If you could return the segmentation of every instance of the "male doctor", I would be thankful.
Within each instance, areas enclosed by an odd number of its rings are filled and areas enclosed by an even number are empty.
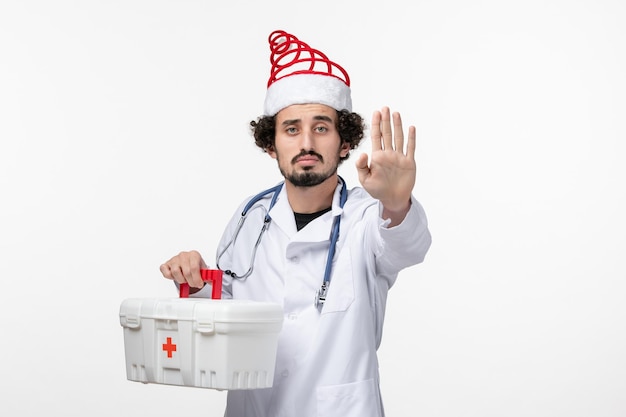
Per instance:
[[[281,188],[258,198],[238,235],[236,229],[243,208],[252,197],[243,201],[228,225],[218,247],[216,264],[224,272],[223,297],[276,302],[284,307],[284,324],[280,333],[273,386],[266,389],[228,391],[225,416],[233,417],[383,417],[384,411],[379,385],[377,350],[381,341],[387,294],[402,269],[422,262],[430,246],[431,239],[424,210],[412,194],[416,177],[416,129],[410,125],[406,138],[399,113],[391,113],[387,106],[373,113],[371,129],[372,155],[362,154],[355,163],[361,186],[350,189],[337,174],[338,167],[360,143],[364,129],[363,119],[352,111],[349,76],[342,67],[294,36],[283,31],[274,31],[269,38],[272,68],[265,100],[264,115],[250,123],[256,144],[275,160],[285,180]],[[160,267],[163,277],[193,286],[195,297],[211,297],[210,285],[204,287],[199,270],[208,266],[196,250],[175,255]],[[258,245],[255,245],[267,211],[271,220]]]

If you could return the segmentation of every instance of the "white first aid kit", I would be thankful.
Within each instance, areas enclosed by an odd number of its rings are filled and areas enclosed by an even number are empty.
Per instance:
[[[233,300],[221,299],[222,271],[203,269],[203,280],[212,282],[212,298],[188,298],[189,289],[187,284],[181,284],[179,298],[131,298],[123,301],[119,311],[120,323],[123,328],[127,380],[140,382],[226,390],[267,388],[272,386],[275,368],[278,334],[282,328],[283,316],[282,306],[274,303],[246,300]]]

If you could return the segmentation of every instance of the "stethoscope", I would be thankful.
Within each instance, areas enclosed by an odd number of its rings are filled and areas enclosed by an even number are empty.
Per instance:
[[[273,193],[273,195],[269,206],[265,213],[263,224],[253,249],[249,267],[245,274],[239,275],[230,270],[222,271],[233,278],[242,280],[246,278],[252,273],[257,249],[261,241],[263,235],[271,223],[271,217],[268,212],[272,209],[283,186],[284,182],[280,184],[265,190],[252,197],[242,210],[241,216],[232,237],[223,249],[217,255],[216,260],[217,268],[221,269],[219,265],[219,261],[228,248],[234,244],[250,210],[256,207],[264,207],[261,205],[255,206],[256,203],[266,196]],[[334,218],[331,231],[330,244],[325,268],[323,281],[320,289],[316,291],[314,304],[318,309],[323,305],[326,299],[331,277],[332,261],[334,256],[339,235],[341,216],[339,215]],[[338,176],[342,186],[341,188],[339,205],[342,209],[347,199],[347,191],[345,182],[341,176]]]

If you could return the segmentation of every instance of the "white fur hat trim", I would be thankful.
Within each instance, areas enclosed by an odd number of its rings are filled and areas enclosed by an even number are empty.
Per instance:
[[[351,91],[345,82],[336,77],[331,75],[313,74],[299,74],[295,73],[273,82],[267,90],[264,106],[264,115],[269,116],[274,116],[281,110],[291,105],[298,104],[321,104],[329,106],[337,110],[344,110],[352,111]]]

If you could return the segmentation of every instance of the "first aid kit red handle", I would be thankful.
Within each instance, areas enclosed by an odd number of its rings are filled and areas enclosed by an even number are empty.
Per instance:
[[[223,271],[219,270],[207,269],[201,269],[200,271],[202,280],[206,282],[210,282],[212,285],[212,299],[221,299],[222,285]],[[180,298],[189,298],[189,284],[185,283],[179,284],[179,294]]]

